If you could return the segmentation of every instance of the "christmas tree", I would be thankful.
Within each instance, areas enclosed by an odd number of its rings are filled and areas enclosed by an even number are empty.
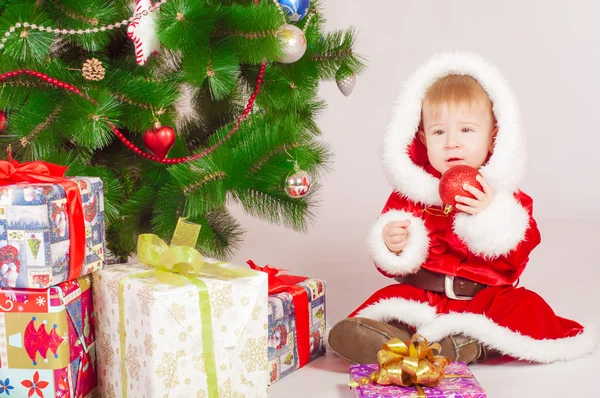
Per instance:
[[[2,147],[9,147],[18,161],[42,160],[69,166],[68,175],[99,176],[104,182],[108,250],[121,259],[135,252],[137,235],[151,231],[167,239],[172,235],[179,216],[203,225],[197,246],[203,253],[221,258],[229,256],[242,238],[242,228],[226,209],[228,201],[238,201],[249,214],[304,232],[313,216],[319,176],[326,170],[330,152],[314,119],[326,106],[317,96],[319,81],[336,80],[341,91],[348,96],[364,62],[352,51],[356,33],[350,29],[324,33],[324,18],[319,1],[299,0],[162,0],[153,4],[148,0],[85,0],[0,0],[0,124]]]

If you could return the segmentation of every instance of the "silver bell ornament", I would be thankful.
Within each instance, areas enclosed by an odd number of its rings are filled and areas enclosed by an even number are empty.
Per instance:
[[[280,39],[283,43],[283,55],[279,62],[289,64],[297,61],[305,54],[307,47],[307,40],[303,31],[294,25],[286,24],[279,30],[278,34]]]
[[[311,178],[309,174],[305,171],[298,168],[288,174],[285,181],[285,190],[287,195],[293,198],[297,198],[304,197],[310,191],[311,185]]]

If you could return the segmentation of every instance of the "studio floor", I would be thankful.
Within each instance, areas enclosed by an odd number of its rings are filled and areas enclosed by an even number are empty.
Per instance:
[[[584,220],[556,220],[542,220],[545,243],[536,249],[520,284],[537,292],[551,304],[557,314],[600,329],[600,316],[598,290],[600,283],[600,265],[597,254],[600,238],[596,222]],[[598,349],[591,355],[571,362],[542,365],[502,359],[483,364],[472,365],[470,369],[491,398],[506,397],[510,398],[531,397],[598,397],[599,390],[596,378],[600,367],[600,353]],[[269,398],[307,397],[353,397],[348,384],[348,363],[329,353],[270,387]],[[328,324],[332,325],[349,311],[348,304],[356,301],[357,289],[344,287],[359,287],[376,270],[366,266],[364,273],[346,274],[339,280],[329,277],[328,284]]]

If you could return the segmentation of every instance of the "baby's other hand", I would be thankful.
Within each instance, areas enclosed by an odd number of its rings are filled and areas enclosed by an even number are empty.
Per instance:
[[[491,203],[495,192],[480,174],[476,178],[483,188],[483,192],[467,183],[462,187],[476,198],[475,199],[458,195],[455,198],[458,203],[455,205],[456,209],[473,215],[481,212],[487,208]]]
[[[394,253],[398,254],[406,247],[408,234],[407,228],[408,228],[410,224],[410,220],[406,220],[402,221],[396,221],[388,223],[384,228],[383,232],[383,236],[384,242],[389,250]]]

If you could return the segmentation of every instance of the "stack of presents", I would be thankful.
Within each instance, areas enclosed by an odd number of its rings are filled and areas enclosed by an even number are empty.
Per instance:
[[[181,219],[169,244],[154,235],[141,235],[138,241],[137,264],[105,265],[106,252],[103,185],[101,179],[90,177],[64,177],[65,168],[41,162],[20,165],[12,160],[8,174],[0,179],[0,396],[21,397],[124,397],[141,398],[164,397],[267,397],[267,387],[323,354],[326,323],[325,283],[320,280],[288,275],[275,268],[258,266],[250,261],[242,267],[205,258],[194,249],[200,227]],[[400,396],[398,388],[382,387],[372,376],[379,365],[361,365],[350,368],[355,396]],[[452,363],[440,388],[446,392],[479,388],[465,366]],[[416,396],[414,387],[409,387],[406,396]],[[436,392],[430,389],[419,394]]]
[[[14,162],[14,174],[0,179],[0,396],[21,397],[184,397],[267,397],[267,386],[324,354],[325,312],[325,285],[323,281],[280,274],[277,269],[250,264],[239,267],[196,255],[194,263],[169,267],[181,252],[172,248],[194,250],[198,230],[181,219],[170,246],[156,236],[142,235],[145,245],[138,244],[138,264],[105,265],[106,252],[103,185],[100,179],[92,177],[64,177],[64,168],[41,162],[19,165]],[[39,170],[40,178],[30,171]]]

